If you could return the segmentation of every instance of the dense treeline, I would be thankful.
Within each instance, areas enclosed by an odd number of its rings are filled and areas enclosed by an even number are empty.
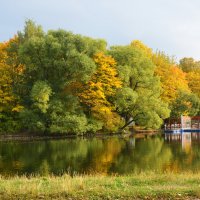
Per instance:
[[[173,59],[161,52],[154,52],[140,41],[133,41],[130,45],[122,46],[113,46],[108,49],[106,41],[94,39],[75,34],[62,30],[44,32],[41,26],[36,25],[33,21],[28,20],[25,24],[25,28],[10,40],[6,42],[0,43],[0,132],[19,132],[23,131],[51,133],[71,133],[80,134],[88,132],[93,133],[102,130],[108,132],[114,132],[126,127],[130,123],[134,121],[137,126],[156,129],[161,127],[163,120],[171,116],[175,117],[182,115],[198,115],[200,107],[200,63],[191,58],[183,58],[178,65]]]

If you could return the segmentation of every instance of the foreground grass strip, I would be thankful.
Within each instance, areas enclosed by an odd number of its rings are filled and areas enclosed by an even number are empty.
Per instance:
[[[64,175],[60,177],[53,176],[45,177],[14,177],[8,178],[0,177],[0,199],[73,199],[111,199],[180,199],[193,199],[200,198],[200,174],[194,174],[190,173],[186,174],[153,174],[143,174],[127,176],[102,176],[98,175],[92,176],[80,176],[72,177],[68,175]]]

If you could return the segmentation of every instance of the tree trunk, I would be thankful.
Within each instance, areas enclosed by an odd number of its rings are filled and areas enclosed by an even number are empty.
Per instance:
[[[120,127],[120,131],[124,130],[126,127],[134,121],[134,119],[128,122],[121,128]]]

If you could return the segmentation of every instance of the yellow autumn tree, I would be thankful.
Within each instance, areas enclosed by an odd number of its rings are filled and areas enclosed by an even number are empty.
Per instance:
[[[177,98],[178,93],[180,90],[183,91],[189,92],[190,90],[188,86],[188,82],[186,78],[186,73],[183,72],[174,62],[170,60],[170,58],[162,53],[157,53],[153,55],[152,59],[155,65],[156,65],[155,74],[160,77],[161,83],[161,84],[163,91],[161,96],[164,101],[170,104],[171,103]]]
[[[12,90],[11,85],[12,87],[12,80],[10,74],[10,69],[8,65],[6,63],[7,55],[5,49],[7,45],[7,43],[0,43],[0,112],[4,111],[2,110],[7,110],[10,104],[13,102],[14,98],[12,94]]]
[[[186,74],[186,78],[188,82],[189,87],[193,93],[194,93],[198,95],[199,98],[200,96],[200,73],[194,72],[190,72]]]
[[[13,77],[14,77],[16,73],[21,73],[22,71],[22,65],[16,65],[16,62],[13,62],[16,58],[16,55],[11,54],[10,56],[7,51],[7,50],[10,46],[12,44],[15,42],[17,42],[17,37],[13,37],[15,38],[9,40],[8,42],[0,43],[0,111],[1,113],[6,112],[11,112],[15,111],[17,112],[23,107],[21,106],[20,106],[16,97],[13,93],[13,88],[12,88],[14,83],[13,81]],[[10,58],[10,63],[9,61]]]
[[[102,53],[97,53],[94,57],[94,61],[97,67],[97,69],[95,73],[94,73],[89,81],[81,86],[81,91],[78,95],[82,103],[85,104],[90,111],[92,116],[97,119],[103,122],[105,130],[115,130],[117,126],[120,122],[120,118],[118,114],[115,112],[115,108],[112,102],[112,99],[115,95],[117,89],[121,87],[122,83],[118,76],[116,67],[116,63],[114,59],[110,56],[108,56]]]
[[[135,40],[131,42],[131,46],[132,46],[136,48],[141,50],[147,57],[152,58],[153,54],[153,53],[152,49],[147,46],[144,44],[139,40]]]

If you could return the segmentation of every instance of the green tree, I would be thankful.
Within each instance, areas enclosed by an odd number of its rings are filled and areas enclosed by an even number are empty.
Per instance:
[[[42,113],[46,113],[49,106],[48,104],[50,96],[52,95],[52,90],[46,82],[42,81],[37,81],[33,86],[31,92],[31,98],[33,102],[33,106],[34,106],[39,109]]]
[[[185,72],[189,72],[194,71],[192,72],[196,71],[200,73],[200,61],[196,61],[192,58],[188,58],[184,57],[186,58],[181,59],[179,65],[181,69]]]
[[[109,53],[114,57],[118,64],[118,71],[119,75],[123,81],[123,85],[126,89],[119,90],[119,93],[124,93],[126,92],[128,93],[123,95],[123,98],[127,99],[127,95],[130,101],[128,101],[121,99],[120,94],[118,95],[118,99],[116,101],[116,105],[118,105],[118,109],[126,121],[126,123],[124,127],[131,123],[130,119],[136,122],[136,124],[145,128],[159,128],[163,122],[163,120],[169,116],[169,110],[166,103],[162,102],[160,98],[161,90],[160,82],[159,78],[154,75],[155,66],[149,57],[145,55],[144,51],[137,47],[138,46],[130,45],[128,46],[117,46],[111,47]],[[121,103],[124,102],[124,105]]]
[[[200,100],[197,95],[188,92],[180,91],[177,98],[176,99],[172,104],[171,107],[171,116],[174,117],[180,117],[182,115],[195,116],[200,110]]]
[[[76,88],[70,88],[75,82],[83,83],[87,82],[96,70],[96,65],[93,59],[94,54],[100,51],[105,51],[106,46],[106,42],[102,40],[96,40],[78,35],[62,30],[44,32],[41,26],[36,25],[33,21],[28,20],[25,25],[24,31],[18,33],[19,41],[19,45],[15,48],[11,49],[17,54],[20,61],[25,67],[25,68],[18,84],[15,85],[15,91],[20,96],[26,111],[22,116],[32,117],[30,115],[40,116],[42,122],[41,131],[47,130],[46,131],[62,133],[77,133],[86,132],[88,127],[92,128],[94,124],[90,124],[91,120],[88,120],[73,90]],[[33,118],[37,120],[33,124],[38,123],[38,117]],[[28,120],[27,117],[24,121]],[[92,123],[96,123],[93,120]]]

